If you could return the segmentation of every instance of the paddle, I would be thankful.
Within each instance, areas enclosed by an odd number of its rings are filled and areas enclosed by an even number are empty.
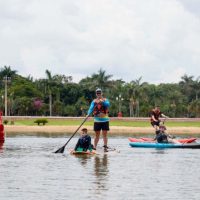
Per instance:
[[[84,124],[87,119],[88,119],[89,115],[87,115],[81,124],[76,130],[66,143],[63,145],[65,146],[63,146],[54,152],[55,153],[63,153],[65,149],[66,146],[69,142],[74,136],[78,131],[83,124]]]
[[[177,137],[173,136],[175,135],[167,134],[169,137],[169,138],[173,139]],[[162,125],[164,125],[167,118],[168,117],[165,117],[162,123],[164,124]]]
[[[167,118],[166,116],[162,122],[163,126],[164,125]]]

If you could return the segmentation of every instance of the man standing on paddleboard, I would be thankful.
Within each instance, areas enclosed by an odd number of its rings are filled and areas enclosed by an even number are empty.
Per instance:
[[[96,150],[97,145],[99,141],[101,131],[102,131],[104,146],[104,151],[107,152],[108,150],[107,142],[108,143],[107,133],[109,130],[109,123],[108,108],[110,107],[110,103],[108,99],[104,98],[103,98],[102,94],[103,95],[102,91],[99,87],[96,91],[96,99],[95,99],[91,102],[90,107],[88,111],[88,115],[90,115],[92,112],[94,116],[94,129],[95,133],[94,144],[94,149]]]

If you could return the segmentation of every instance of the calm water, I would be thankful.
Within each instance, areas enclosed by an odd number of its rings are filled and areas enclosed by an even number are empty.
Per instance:
[[[167,149],[163,150],[151,149],[133,148],[129,147],[127,137],[116,137],[110,138],[109,142],[110,146],[117,147],[121,153],[111,153],[107,155],[98,155],[90,157],[77,157],[70,155],[66,151],[65,155],[51,153],[55,150],[60,147],[66,142],[66,138],[50,138],[31,136],[28,137],[18,136],[8,138],[0,154],[0,200],[39,200],[90,199],[100,200],[107,199],[121,199],[125,200],[129,199],[140,200],[169,199],[200,200],[200,150],[186,149]],[[72,147],[76,142],[77,138],[74,138],[69,144],[68,148]],[[100,145],[103,145],[101,140]]]

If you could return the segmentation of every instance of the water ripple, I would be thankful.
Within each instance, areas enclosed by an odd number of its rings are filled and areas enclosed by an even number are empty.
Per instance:
[[[85,199],[93,199],[97,200],[108,199],[114,199],[118,200],[129,199],[139,200],[152,199],[176,200],[183,199],[199,199],[200,195],[199,187],[200,183],[200,174],[199,170],[200,150],[196,149],[167,149],[165,150],[132,148],[128,146],[128,141],[126,137],[110,138],[109,142],[111,146],[117,147],[121,153],[109,154],[104,154],[88,157],[77,157],[69,155],[67,149],[64,155],[51,153],[57,148],[63,145],[65,142],[63,138],[51,138],[35,137],[20,137],[8,138],[0,154],[0,199],[5,200],[22,200],[26,199],[33,200],[37,199],[44,200]],[[74,138],[67,148],[70,148],[75,145],[77,138]],[[100,145],[103,145],[101,140]]]

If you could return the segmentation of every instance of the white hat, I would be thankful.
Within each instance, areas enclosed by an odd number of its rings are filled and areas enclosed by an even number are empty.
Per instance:
[[[102,90],[99,88],[97,88],[96,91],[96,93],[102,93]]]

